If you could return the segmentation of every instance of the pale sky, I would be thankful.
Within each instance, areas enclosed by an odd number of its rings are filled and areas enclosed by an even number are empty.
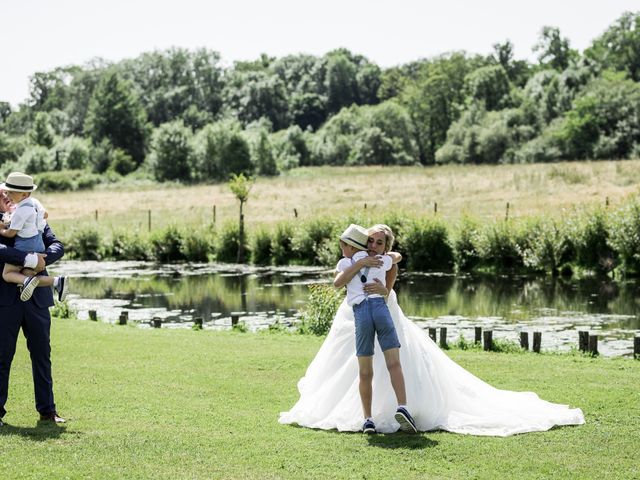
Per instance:
[[[322,55],[335,48],[345,47],[368,58],[383,68],[456,50],[482,54],[491,53],[493,44],[509,39],[515,46],[516,59],[536,60],[531,51],[544,25],[558,27],[563,37],[569,38],[572,47],[582,51],[626,11],[640,12],[639,0],[541,0],[524,2],[516,0],[323,0],[315,2],[300,0],[179,0],[0,0],[0,100],[11,102],[14,107],[28,97],[29,76],[36,72],[73,64],[81,65],[97,56],[112,61],[135,57],[144,52],[172,47],[196,48],[205,47],[219,52],[226,66],[237,60],[257,59],[262,52],[275,57],[299,53]]]

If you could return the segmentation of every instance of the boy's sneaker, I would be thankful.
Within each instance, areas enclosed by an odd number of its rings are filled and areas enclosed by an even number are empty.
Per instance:
[[[406,409],[402,407],[398,407],[395,416],[396,421],[400,424],[400,430],[405,431],[403,432],[417,433],[417,430],[414,419],[412,417]]]
[[[59,276],[58,279],[58,283],[56,289],[58,293],[58,301],[63,302],[66,298],[68,294],[69,284],[69,279],[68,279],[64,276]]]
[[[374,422],[372,420],[368,419],[364,422],[362,429],[363,433],[368,434],[373,434],[377,433]]]
[[[34,277],[29,277],[24,281],[20,295],[20,301],[28,301],[31,297],[35,289],[38,285],[40,281],[39,277],[33,276]]]

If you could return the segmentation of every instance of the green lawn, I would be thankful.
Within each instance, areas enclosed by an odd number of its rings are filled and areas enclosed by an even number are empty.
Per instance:
[[[637,455],[640,438],[640,362],[627,359],[594,359],[568,355],[502,354],[453,350],[448,353],[460,364],[497,387],[538,392],[545,399],[581,407],[586,415],[586,425],[506,438],[475,437],[439,432],[412,435],[400,434],[370,436],[313,430],[277,424],[278,412],[289,408],[297,399],[296,383],[323,340],[318,338],[294,335],[176,330],[146,330],[73,320],[55,320],[52,332],[55,390],[59,410],[69,421],[63,428],[37,425],[28,355],[21,339],[13,368],[5,427],[0,429],[0,479],[36,478],[190,478],[533,478],[640,478],[640,463]]]

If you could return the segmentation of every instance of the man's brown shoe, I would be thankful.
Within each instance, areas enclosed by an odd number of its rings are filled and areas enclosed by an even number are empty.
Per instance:
[[[52,413],[44,414],[40,414],[40,420],[43,421],[50,421],[56,423],[65,423],[66,421],[65,419],[59,416],[58,416],[57,412],[50,412]]]

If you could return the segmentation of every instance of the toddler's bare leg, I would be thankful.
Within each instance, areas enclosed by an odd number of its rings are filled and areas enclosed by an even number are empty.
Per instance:
[[[22,285],[27,277],[21,273],[22,267],[17,265],[5,264],[4,267],[2,276],[5,282],[17,284]]]

